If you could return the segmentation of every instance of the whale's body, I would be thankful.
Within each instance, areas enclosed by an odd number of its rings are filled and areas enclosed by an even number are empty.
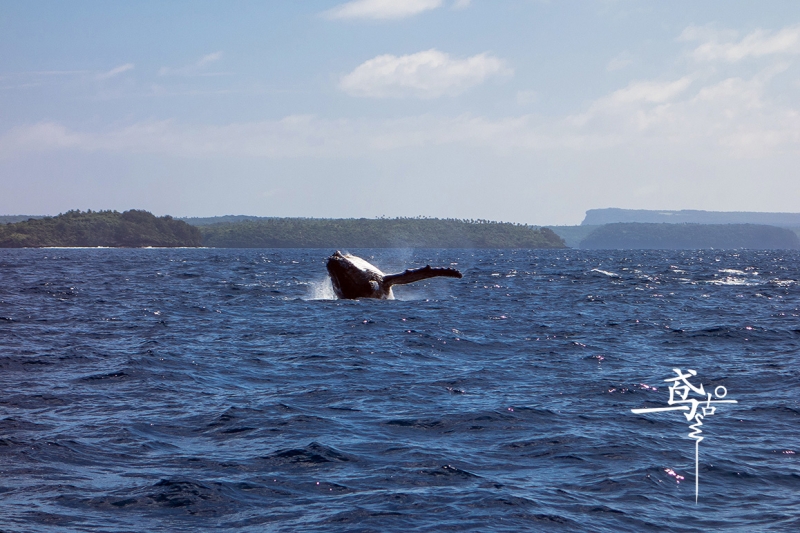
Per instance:
[[[462,274],[458,270],[451,268],[434,268],[429,265],[425,267],[414,269],[409,269],[397,274],[385,274],[372,264],[359,257],[337,251],[327,259],[327,267],[336,297],[343,299],[372,298],[384,299],[393,298],[392,285],[406,284],[438,276],[461,278]]]

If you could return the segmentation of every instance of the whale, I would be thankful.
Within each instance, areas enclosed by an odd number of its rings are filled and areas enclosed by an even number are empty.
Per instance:
[[[392,274],[386,274],[376,267],[360,257],[348,254],[343,254],[338,250],[328,258],[326,266],[330,277],[334,292],[339,299],[355,299],[364,298],[393,299],[392,286],[411,283],[435,277],[443,277],[462,278],[462,273],[453,268],[427,266],[414,269],[408,269],[400,273]]]

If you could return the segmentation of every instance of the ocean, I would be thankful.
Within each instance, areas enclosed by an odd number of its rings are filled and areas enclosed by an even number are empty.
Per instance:
[[[336,301],[326,277],[325,259],[334,250],[110,249],[0,249],[0,528],[1,532],[390,531],[800,531],[800,253],[779,251],[349,250],[388,272],[428,265],[460,268],[464,279],[438,278],[394,289],[396,300]],[[702,415],[702,441],[689,436],[688,408]],[[667,409],[679,408],[635,414],[632,409]]]

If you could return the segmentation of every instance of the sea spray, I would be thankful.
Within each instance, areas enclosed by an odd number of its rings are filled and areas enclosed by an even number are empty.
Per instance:
[[[304,300],[333,300],[337,299],[335,294],[333,288],[330,278],[326,276],[326,277],[320,280],[314,281],[308,283],[308,293]]]

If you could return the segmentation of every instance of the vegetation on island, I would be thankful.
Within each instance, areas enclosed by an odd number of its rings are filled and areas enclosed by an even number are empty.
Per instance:
[[[0,215],[0,224],[5,224],[18,222],[25,221],[31,219],[36,219],[45,218],[44,216],[34,215]]]
[[[194,247],[202,245],[202,236],[197,228],[169,216],[157,217],[146,211],[140,210],[131,210],[121,213],[114,211],[83,212],[74,210],[54,217],[47,217],[0,225],[0,247],[95,247],[99,246],[118,247]]]
[[[580,249],[721,249],[800,249],[800,240],[795,232],[789,229],[766,225],[746,224],[681,224],[659,223],[614,223],[600,226],[580,242]]]
[[[204,244],[211,247],[230,248],[328,248],[332,249],[379,248],[565,248],[564,241],[550,229],[517,224],[485,221],[425,218],[365,219],[264,218],[233,223],[223,223],[200,226]]]
[[[492,221],[425,218],[359,219],[274,218],[237,215],[219,217],[175,219],[169,216],[157,217],[144,210],[88,212],[72,211],[53,217],[30,217],[26,220],[0,224],[0,247],[193,247],[202,246],[222,248],[319,248],[344,250],[362,248],[471,248],[496,249],[507,248],[532,249],[573,247],[587,249],[800,249],[800,238],[794,228],[752,224],[643,223],[627,222],[598,225],[537,227]],[[1,218],[17,220],[23,216],[7,216]]]
[[[111,211],[72,211],[53,217],[47,217],[0,225],[0,247],[97,247],[147,247],[204,246],[222,248],[325,248],[329,249],[388,248],[565,248],[564,241],[550,229],[517,224],[484,221],[416,218],[382,219],[343,219],[220,217],[224,222],[214,222],[214,218],[178,220],[168,216],[157,217],[146,211],[132,210],[122,213]]]
[[[184,217],[176,218],[194,226],[203,226],[222,223],[232,223],[256,220],[261,220],[268,217],[251,216],[247,215],[222,215],[224,216],[202,217]]]

